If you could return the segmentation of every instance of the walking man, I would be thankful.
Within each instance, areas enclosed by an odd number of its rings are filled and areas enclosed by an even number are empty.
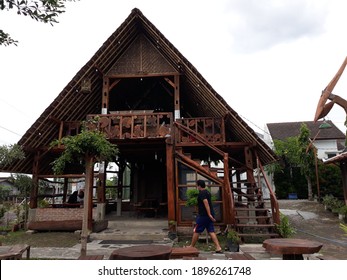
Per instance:
[[[200,234],[206,229],[215,245],[216,249],[216,253],[223,253],[216,234],[213,223],[215,222],[213,207],[212,206],[211,195],[209,191],[205,189],[205,182],[202,180],[197,180],[197,186],[199,191],[198,198],[198,215],[196,219],[196,224],[194,228],[192,239],[190,247],[194,247],[198,239]]]

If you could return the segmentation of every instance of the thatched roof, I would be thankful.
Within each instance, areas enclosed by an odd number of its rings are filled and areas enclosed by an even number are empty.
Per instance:
[[[26,132],[18,143],[23,147],[26,153],[26,158],[2,169],[2,171],[32,174],[33,160],[38,150],[44,151],[53,140],[58,138],[59,121],[68,121],[85,120],[87,114],[99,114],[101,110],[103,83],[102,75],[115,71],[114,65],[118,65],[118,71],[129,72],[128,75],[143,73],[157,71],[162,73],[163,71],[181,73],[180,85],[181,99],[181,109],[191,116],[225,117],[226,123],[226,129],[232,137],[231,141],[239,141],[251,143],[257,146],[259,156],[264,165],[276,160],[272,151],[211,86],[196,69],[164,36],[136,7],[119,27],[104,43],[91,58],[76,74],[56,98]],[[149,57],[141,57],[141,65],[134,64],[131,69],[122,62],[127,60],[126,54],[132,53],[137,57],[135,45],[139,43],[139,39],[153,47]],[[90,94],[83,95],[80,90],[81,82],[87,78],[91,80],[92,90]],[[40,174],[49,172],[47,168],[51,159],[43,153],[40,159]],[[153,57],[163,62],[164,68],[156,69],[157,64],[153,64]],[[249,102],[246,98],[244,102]]]

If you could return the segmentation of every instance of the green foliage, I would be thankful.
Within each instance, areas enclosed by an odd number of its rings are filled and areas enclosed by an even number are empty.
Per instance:
[[[186,193],[187,197],[187,202],[186,200],[185,206],[197,206],[198,204],[198,200],[197,200],[199,192],[199,190],[195,188],[193,189],[188,189]],[[216,198],[213,194],[211,197],[211,201],[215,201],[216,199]],[[209,187],[205,188],[210,192],[211,192]]]
[[[9,197],[11,190],[11,186],[4,185],[0,185],[0,201],[2,201]]]
[[[347,237],[347,225],[346,225],[342,223],[340,223],[340,227],[344,232]]]
[[[44,199],[40,199],[38,202],[38,207],[41,208],[47,208],[49,206],[49,202],[48,201]]]
[[[324,164],[320,161],[319,160],[318,164],[320,184],[320,189],[321,197],[322,197],[327,194],[330,194],[336,197],[343,197],[342,179],[340,167],[333,164]]]
[[[20,160],[24,158],[25,156],[23,151],[21,147],[17,144],[12,144],[14,145],[4,145],[0,146],[0,166],[5,166],[12,163],[15,160]]]
[[[110,143],[106,138],[104,134],[98,131],[94,130],[88,130],[85,128],[83,128],[80,134],[73,136],[69,136],[62,138],[60,143],[58,139],[51,143],[51,146],[55,146],[61,143],[65,149],[60,156],[52,163],[53,167],[54,174],[63,174],[66,164],[74,162],[76,160],[84,160],[91,157],[93,158],[93,161],[112,161],[118,153],[116,145]]]
[[[291,225],[289,221],[288,217],[281,213],[280,214],[280,224],[275,224],[276,230],[282,238],[289,238],[295,234],[296,232],[296,231]]]
[[[338,213],[343,215],[347,215],[347,205],[345,205],[341,206],[338,210]]]
[[[333,202],[336,198],[333,195],[329,194],[328,194],[324,196],[322,200],[323,205],[325,205],[328,209],[332,209],[330,208],[333,204]]]
[[[1,206],[0,207],[0,219],[3,218],[6,212],[7,211],[5,207]]]
[[[241,243],[241,239],[236,231],[232,229],[228,229],[227,236],[227,240],[233,241],[231,242],[235,244],[239,244]]]
[[[27,196],[28,192],[32,189],[33,185],[33,181],[32,178],[26,175],[22,174],[14,174],[12,175],[11,176],[11,180],[13,183],[14,187],[18,188],[18,189],[21,193],[23,196]]]
[[[188,206],[197,206],[198,204],[197,197],[198,199],[199,190],[194,188],[195,189],[188,189],[186,193],[187,197],[187,200],[185,205]]]
[[[70,1],[76,1],[74,0],[2,0],[0,3],[0,11],[15,9],[18,15],[28,16],[33,19],[39,22],[48,23],[52,25],[54,23],[58,23],[57,18],[59,15],[65,12],[65,2]],[[10,37],[10,35],[6,33],[2,30],[0,30],[0,45],[4,45],[7,46],[12,44],[16,45],[18,42]]]
[[[344,202],[333,196],[334,195],[328,194],[330,195],[325,195],[322,200],[323,204],[327,207],[326,208],[331,210],[335,213],[339,213],[339,209],[344,206]]]
[[[309,139],[310,132],[306,125],[302,124],[299,136],[293,137],[289,137],[284,141],[278,140],[274,140],[275,152],[282,160],[282,166],[277,165],[275,169],[273,166],[274,174],[274,182],[276,186],[276,195],[280,198],[287,198],[288,193],[294,192],[297,193],[299,198],[308,198],[309,195],[317,193],[315,166],[315,150]],[[320,195],[331,194],[338,197],[343,195],[341,186],[342,182],[341,173],[338,167],[333,165],[324,165],[319,159],[318,164],[318,173],[320,184]]]

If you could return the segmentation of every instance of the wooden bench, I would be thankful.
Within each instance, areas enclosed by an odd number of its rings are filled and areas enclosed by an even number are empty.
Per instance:
[[[104,259],[104,255],[89,255],[85,256],[79,256],[78,260],[102,260]]]
[[[227,259],[230,260],[255,260],[255,258],[248,253],[244,252],[241,252],[237,253],[225,253]]]
[[[170,259],[190,258],[195,258],[199,257],[199,250],[194,247],[173,247],[172,250],[171,254]]]
[[[145,199],[144,201],[139,203],[135,204],[135,210],[137,214],[137,218],[138,217],[140,213],[147,213],[149,212],[154,214],[154,217],[157,217],[157,213],[159,208],[159,204],[158,200],[154,199]]]
[[[276,238],[272,239],[267,239],[263,241],[263,246],[269,253],[274,254],[282,254],[282,258],[285,260],[303,260],[303,254],[313,254],[318,252],[322,248],[323,244],[315,241],[303,239],[285,238]]]
[[[18,260],[22,259],[22,256],[25,251],[26,253],[26,259],[30,259],[30,245],[23,244],[25,245],[4,246],[0,246],[0,260]]]

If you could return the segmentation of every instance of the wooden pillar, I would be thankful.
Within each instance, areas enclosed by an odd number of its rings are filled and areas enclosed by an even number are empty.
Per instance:
[[[39,152],[37,152],[34,158],[33,167],[33,176],[32,178],[33,182],[33,186],[31,187],[30,194],[30,202],[29,204],[30,208],[37,208],[38,204],[38,194],[39,180],[38,176],[39,168],[39,160],[40,156]]]
[[[81,241],[81,256],[86,256],[87,254],[87,244],[89,235],[92,230],[91,226],[90,225],[92,221],[92,210],[93,206],[92,199],[93,185],[92,181],[94,172],[93,171],[93,158],[91,157],[86,157],[85,164],[86,164],[85,183],[84,203],[83,216],[82,226]]]
[[[99,170],[97,190],[97,202],[100,203],[105,203],[106,201],[105,191],[106,189],[106,169],[107,163],[103,162],[102,162],[98,164],[100,165]]]
[[[231,190],[230,180],[229,173],[229,166],[228,161],[229,163],[229,158],[228,153],[225,153],[223,157],[224,169],[224,186],[225,194],[223,204],[224,204],[224,208],[223,210],[225,214],[226,214],[224,219],[226,224],[235,224],[235,218],[234,203],[233,194]]]
[[[68,182],[69,179],[68,178],[64,178],[64,182],[63,193],[63,202],[67,202],[66,198],[67,198]]]
[[[175,179],[174,181],[175,175],[174,154],[173,145],[167,141],[166,146],[166,153],[167,183],[167,191],[168,213],[168,221],[172,220],[176,221],[176,214],[175,208],[176,210],[175,193]]]
[[[102,107],[101,105],[102,110],[101,114],[107,114],[107,113],[109,106],[109,87],[110,89],[109,82],[109,78],[105,76],[103,80],[103,84],[102,99]]]
[[[179,75],[175,75],[174,78],[174,113],[174,118],[175,120],[180,118],[181,117],[180,112],[180,82]]]
[[[256,182],[255,181],[253,171],[253,162],[252,151],[249,147],[245,147],[245,161],[247,169],[246,174],[247,172],[247,182],[248,182],[253,186],[254,186]]]

